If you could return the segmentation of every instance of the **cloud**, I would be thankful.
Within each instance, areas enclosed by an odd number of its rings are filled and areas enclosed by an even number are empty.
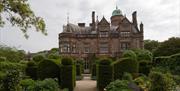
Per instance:
[[[48,36],[45,36],[40,33],[36,33],[35,29],[30,29],[29,32],[30,37],[27,41],[23,36],[23,33],[17,28],[12,27],[8,23],[4,28],[0,28],[0,43],[2,43],[10,46],[14,46],[27,51],[35,52],[43,50],[47,50],[52,48],[54,47],[58,47],[58,34],[63,31],[62,30],[62,26],[67,23],[67,12],[69,12],[70,22],[76,24],[79,22],[85,22],[88,26],[91,21],[91,13],[92,11],[96,11],[96,15],[100,16],[99,17],[99,21],[104,15],[109,22],[110,20],[111,14],[113,10],[114,10],[116,6],[116,1],[118,6],[122,11],[128,18],[131,22],[131,16],[133,11],[137,11],[138,23],[143,22],[144,24],[145,30],[145,39],[150,39],[162,41],[168,39],[169,37],[176,36],[180,36],[180,1],[178,0],[145,0],[116,0],[118,1],[112,0],[29,0],[28,2],[30,3],[31,7],[37,16],[39,16],[43,17],[46,22],[48,32]]]

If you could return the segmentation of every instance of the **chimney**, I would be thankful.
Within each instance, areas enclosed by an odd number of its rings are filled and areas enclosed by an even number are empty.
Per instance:
[[[93,11],[92,14],[92,23],[95,23],[95,11]]]
[[[93,11],[92,14],[92,31],[96,30],[95,29],[95,11]]]
[[[132,15],[132,19],[133,23],[135,26],[136,28],[138,24],[137,23],[137,12],[135,10]]]
[[[85,23],[78,23],[78,26],[81,27],[85,27]]]
[[[140,28],[140,32],[144,33],[142,32],[144,32],[143,23],[141,21]]]

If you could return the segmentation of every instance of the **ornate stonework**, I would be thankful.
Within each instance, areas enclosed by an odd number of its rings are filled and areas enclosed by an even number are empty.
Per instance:
[[[120,9],[115,9],[117,10],[114,10],[112,15],[110,19],[111,19],[111,23],[110,23],[103,17],[99,22],[97,18],[95,22],[95,12],[92,12],[92,23],[89,24],[89,26],[85,26],[85,23],[78,23],[78,25],[76,25],[69,23],[65,26],[63,26],[63,32],[59,34],[59,49],[60,55],[69,55],[78,57],[83,58],[87,58],[89,55],[94,54],[98,56],[104,55],[112,57],[118,57],[122,55],[122,54],[125,50],[138,48],[142,49],[144,44],[143,43],[143,25],[141,22],[139,30],[138,25],[136,17],[136,12],[133,12],[132,17],[132,21],[129,21],[126,16],[123,16],[121,11],[118,10]]]

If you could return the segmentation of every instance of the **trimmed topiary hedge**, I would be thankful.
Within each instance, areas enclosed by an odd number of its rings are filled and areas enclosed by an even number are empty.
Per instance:
[[[112,71],[111,60],[109,59],[104,59],[100,60],[100,61],[97,67],[98,67],[97,70],[97,88],[100,90],[98,91],[103,91],[103,90],[112,80]]]
[[[36,55],[33,57],[33,61],[34,61],[38,63],[44,60],[46,58],[42,55]]]
[[[96,63],[94,63],[93,65],[92,63],[91,74],[91,78],[92,80],[96,80]]]
[[[155,57],[153,61],[153,66],[160,66],[165,67],[169,65],[169,63],[170,57],[168,56],[163,56],[159,57]]]
[[[60,66],[55,63],[54,60],[46,59],[42,61],[38,64],[37,74],[39,79],[44,80],[42,79],[49,78],[58,78],[59,83],[61,81],[60,76]]]
[[[152,63],[150,63],[146,61],[143,61],[139,62],[139,73],[145,74],[147,77],[150,72],[151,66],[152,68]]]
[[[126,72],[130,73],[134,76],[136,76],[134,75],[138,73],[139,65],[137,61],[138,60],[133,60],[130,58],[123,58],[113,63],[113,76],[114,80],[118,79],[122,79],[123,74]]]
[[[76,80],[81,80],[83,78],[82,75],[82,65],[80,64],[76,64]]]
[[[32,61],[31,61],[27,63],[27,66],[25,70],[26,75],[35,80],[37,79],[37,65]]]
[[[63,57],[61,61],[62,61],[61,64],[62,62],[61,73],[61,85],[63,89],[66,88],[68,88],[69,91],[73,91],[74,87],[75,87],[75,83],[76,71],[75,72],[76,69],[72,59],[68,57]]]

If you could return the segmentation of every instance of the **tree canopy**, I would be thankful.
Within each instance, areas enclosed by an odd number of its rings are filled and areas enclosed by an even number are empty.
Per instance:
[[[180,53],[180,38],[176,37],[171,37],[173,38],[170,38],[167,40],[161,43],[159,47],[154,51],[154,56],[168,56],[178,53]]]
[[[20,29],[24,34],[25,38],[28,38],[27,30],[32,27],[35,27],[37,31],[41,31],[43,34],[47,35],[45,27],[46,27],[45,23],[43,19],[44,18],[38,17],[37,17],[31,9],[29,3],[28,5],[28,0],[0,0],[0,27],[2,27],[7,23],[6,20],[10,22],[12,26],[15,26],[20,28]]]

